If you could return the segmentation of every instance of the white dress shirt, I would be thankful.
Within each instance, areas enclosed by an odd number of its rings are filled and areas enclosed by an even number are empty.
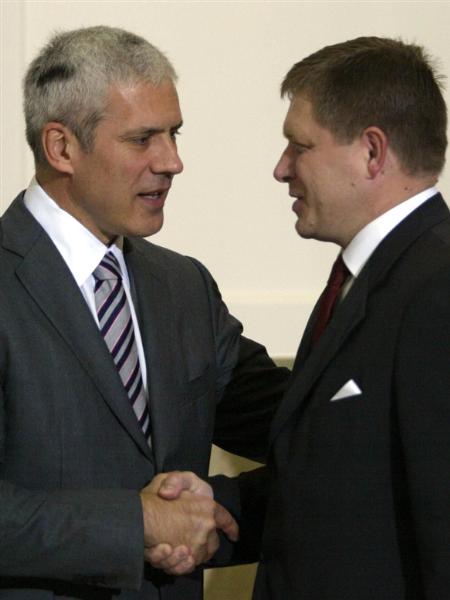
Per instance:
[[[25,206],[44,229],[62,256],[81,291],[96,323],[99,326],[95,301],[94,290],[95,280],[92,273],[99,264],[107,251],[113,252],[121,267],[124,288],[130,307],[144,387],[147,392],[146,365],[144,351],[137,318],[130,291],[130,283],[126,265],[121,247],[124,239],[120,238],[109,247],[104,244],[77,220],[61,208],[53,201],[39,184],[34,177],[25,193],[24,200]]]
[[[343,298],[362,269],[376,248],[391,231],[412,212],[438,192],[436,188],[432,187],[417,194],[387,211],[368,224],[355,236],[347,247],[342,251],[342,257],[352,276],[345,284],[341,296]]]

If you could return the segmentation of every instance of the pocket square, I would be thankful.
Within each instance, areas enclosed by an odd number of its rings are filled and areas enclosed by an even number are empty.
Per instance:
[[[362,392],[360,388],[355,381],[351,379],[342,386],[336,394],[332,397],[330,401],[334,401],[343,399],[362,394]]]

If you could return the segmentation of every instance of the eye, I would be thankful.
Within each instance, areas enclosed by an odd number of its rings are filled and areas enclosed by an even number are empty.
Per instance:
[[[144,135],[146,136],[141,136],[134,138],[132,138],[132,142],[138,145],[142,145],[142,146],[146,145],[149,141],[150,140],[150,136],[148,135]]]
[[[291,142],[291,145],[297,154],[302,154],[308,150],[309,148],[308,146],[298,143]]]
[[[170,133],[171,139],[174,141],[176,141],[176,138],[181,135],[181,133],[177,128],[176,130],[172,130]]]

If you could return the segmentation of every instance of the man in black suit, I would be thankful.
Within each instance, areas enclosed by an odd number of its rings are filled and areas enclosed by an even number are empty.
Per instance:
[[[260,561],[254,594],[256,600],[440,600],[450,599],[450,215],[447,205],[434,187],[444,164],[446,145],[446,108],[437,75],[422,48],[389,39],[368,37],[325,47],[293,66],[283,82],[282,93],[291,100],[284,126],[287,145],[275,169],[276,180],[288,184],[297,220],[296,229],[302,237],[337,243],[341,248],[339,264],[311,316],[299,348],[290,385],[272,423],[269,467],[240,476],[242,544],[257,547],[263,529]]]
[[[261,346],[243,337],[241,324],[228,313],[210,273],[198,262],[142,240],[162,228],[164,204],[174,177],[183,170],[175,141],[182,119],[170,61],[144,39],[117,28],[95,27],[56,34],[29,67],[23,87],[28,140],[35,156],[36,176],[26,191],[17,197],[1,219],[0,254],[0,598],[23,600],[77,599],[82,600],[186,600],[202,598],[202,571],[175,579],[143,563],[150,547],[163,541],[193,550],[178,554],[187,569],[211,556],[218,545],[216,527],[235,537],[237,527],[229,514],[211,499],[187,494],[170,504],[155,494],[163,471],[186,468],[206,477],[212,440],[226,449],[255,457],[266,452],[269,421],[284,388],[287,372],[276,368]]]

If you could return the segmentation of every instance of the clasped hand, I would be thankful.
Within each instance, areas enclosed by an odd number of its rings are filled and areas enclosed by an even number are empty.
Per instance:
[[[140,493],[143,510],[144,524],[145,559],[153,566],[173,575],[179,575],[189,573],[198,565],[209,560],[217,551],[219,544],[218,530],[223,531],[232,542],[238,540],[238,525],[229,512],[214,500],[211,486],[190,472],[174,472],[158,475]]]

